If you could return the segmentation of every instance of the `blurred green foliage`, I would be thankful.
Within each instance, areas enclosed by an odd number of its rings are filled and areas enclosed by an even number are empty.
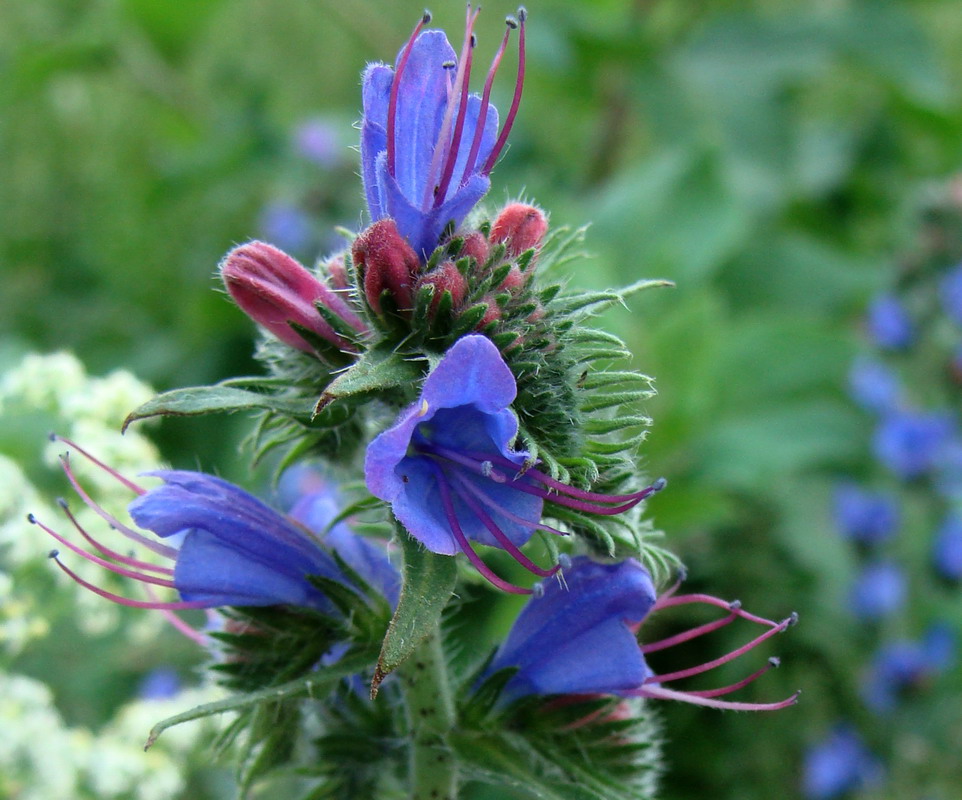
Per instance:
[[[864,470],[869,424],[844,397],[845,375],[859,342],[859,317],[867,297],[891,281],[896,255],[913,242],[919,204],[962,165],[962,15],[952,0],[713,0],[542,0],[530,4],[528,81],[510,149],[493,174],[492,203],[523,194],[550,210],[555,225],[594,222],[587,241],[595,259],[578,264],[572,282],[595,286],[626,283],[641,277],[673,279],[678,288],[646,294],[610,321],[636,349],[637,366],[658,379],[645,469],[670,479],[671,488],[650,505],[656,523],[689,566],[693,583],[773,617],[798,609],[803,623],[777,642],[786,666],[757,693],[776,698],[804,686],[802,704],[781,714],[748,717],[675,707],[662,708],[669,737],[666,797],[763,799],[793,796],[803,749],[841,715],[856,714],[858,628],[842,605],[852,561],[834,535],[826,508],[832,474]],[[422,6],[385,0],[191,0],[8,0],[0,6],[0,367],[29,350],[71,349],[97,374],[121,364],[161,390],[251,372],[252,325],[217,292],[212,270],[230,245],[258,235],[264,205],[322,193],[316,225],[359,227],[362,203],[350,126],[359,111],[359,74],[367,60],[391,60]],[[243,419],[164,423],[160,443],[172,462],[245,477],[236,448]],[[298,157],[292,138],[298,125],[319,114],[340,126],[346,170],[324,168]],[[479,23],[480,53],[494,48],[507,7],[486,6]],[[437,25],[459,32],[464,8],[448,0],[433,9]],[[512,82],[502,75],[494,98],[504,103]]]

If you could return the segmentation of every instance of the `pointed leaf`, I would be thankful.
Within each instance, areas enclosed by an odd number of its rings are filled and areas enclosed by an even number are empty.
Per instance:
[[[375,347],[365,353],[348,369],[339,375],[325,390],[318,401],[313,412],[315,416],[335,401],[352,396],[391,389],[418,381],[422,375],[422,370],[416,361],[402,355],[387,347]]]

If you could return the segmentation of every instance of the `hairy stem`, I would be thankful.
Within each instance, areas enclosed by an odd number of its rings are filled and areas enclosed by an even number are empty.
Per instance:
[[[435,630],[415,651],[399,670],[410,732],[410,783],[412,800],[457,800],[457,768],[446,737],[455,724],[455,713],[439,631]]]

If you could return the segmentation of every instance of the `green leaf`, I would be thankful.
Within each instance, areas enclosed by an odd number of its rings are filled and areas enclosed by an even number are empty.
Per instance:
[[[227,712],[247,710],[262,704],[307,695],[311,696],[328,692],[341,680],[369,668],[372,653],[362,651],[347,655],[335,664],[284,684],[256,691],[231,696],[218,701],[202,705],[165,719],[155,725],[150,732],[144,748],[149,749],[164,731],[179,724]]]
[[[378,688],[383,679],[404,662],[424,639],[436,630],[442,613],[453,592],[457,576],[457,567],[454,557],[436,554],[426,549],[405,531],[400,536],[404,557],[404,575],[399,603],[385,636],[372,683],[372,697],[376,696]]]
[[[348,397],[391,389],[418,381],[423,373],[416,361],[400,354],[389,347],[379,346],[364,353],[355,363],[332,382],[325,390],[316,404],[314,411],[315,416],[332,403]]]
[[[132,422],[157,416],[193,416],[221,412],[232,413],[238,411],[270,410],[307,420],[309,409],[304,408],[301,403],[288,401],[257,392],[220,385],[178,388],[161,394],[140,406],[128,415],[121,428],[124,432]]]

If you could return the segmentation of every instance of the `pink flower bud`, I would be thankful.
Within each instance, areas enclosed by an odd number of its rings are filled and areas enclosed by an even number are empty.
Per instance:
[[[353,259],[369,305],[377,313],[381,313],[380,296],[386,289],[392,294],[399,310],[410,310],[413,304],[413,287],[420,269],[419,259],[407,241],[399,232],[395,221],[389,217],[373,223],[355,241],[352,248]]]
[[[526,282],[526,277],[522,274],[520,270],[516,265],[512,265],[507,275],[498,288],[500,290],[504,290],[516,295]]]
[[[365,325],[350,309],[346,303],[293,258],[282,251],[264,242],[252,241],[230,251],[220,264],[220,272],[226,288],[234,301],[252,319],[286,344],[306,352],[313,352],[313,347],[293,329],[289,323],[295,323],[339,347],[350,347],[349,343],[336,333],[317,311],[316,304],[322,304],[356,330],[363,332]]]
[[[480,331],[493,322],[500,320],[502,316],[502,311],[492,297],[486,297],[484,301],[488,302],[488,307],[484,315],[477,325],[475,329]]]
[[[323,266],[323,268],[328,277],[328,283],[333,289],[340,290],[344,290],[350,288],[350,282],[345,265],[344,260],[342,256],[336,256],[327,260]]]
[[[490,248],[488,242],[480,232],[475,231],[464,238],[464,243],[458,258],[472,257],[479,267],[484,265],[488,259]]]
[[[435,290],[431,306],[432,312],[436,310],[444,291],[450,291],[452,298],[452,307],[457,310],[462,303],[466,294],[468,286],[467,279],[460,273],[453,261],[446,261],[434,270],[420,278],[417,286],[433,285]]]
[[[538,251],[549,226],[545,214],[533,206],[517,203],[512,203],[504,208],[493,224],[489,238],[492,243],[505,243],[509,257],[515,258],[527,250],[533,248]]]

